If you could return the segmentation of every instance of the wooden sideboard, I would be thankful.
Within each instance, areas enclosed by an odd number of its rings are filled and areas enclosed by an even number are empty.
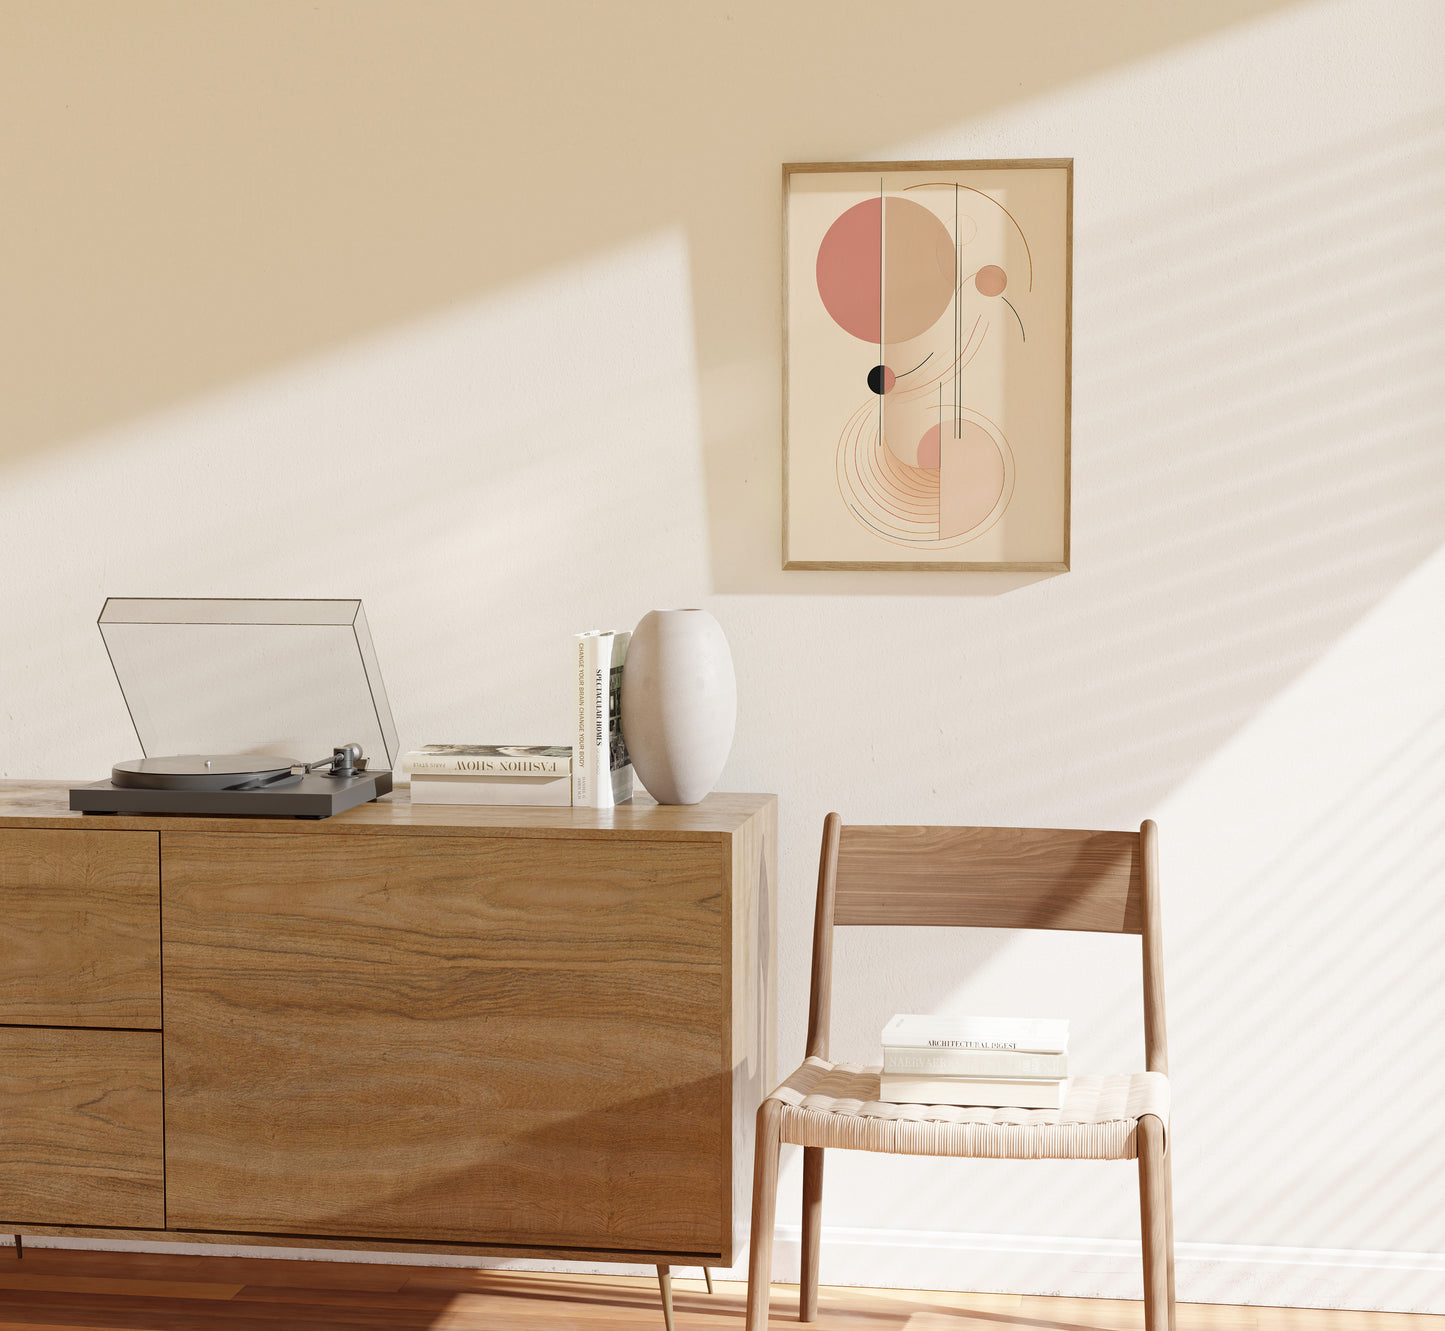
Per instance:
[[[728,1265],[746,1236],[753,1114],[774,1080],[775,797],[716,794],[689,808],[637,802],[610,810],[412,806],[404,791],[323,821],[71,814],[62,784],[0,782],[0,1232]]]

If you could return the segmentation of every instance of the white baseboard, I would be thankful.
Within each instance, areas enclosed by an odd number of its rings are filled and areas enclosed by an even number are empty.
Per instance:
[[[1141,1254],[1138,1240],[830,1228],[824,1226],[820,1278],[826,1284],[1133,1299],[1142,1298]],[[1300,1248],[1176,1242],[1176,1295],[1181,1302],[1435,1313],[1445,1312],[1445,1254]],[[779,1226],[775,1243],[775,1279],[797,1281],[800,1261],[799,1227]]]
[[[981,1234],[824,1227],[820,1279],[830,1285],[1137,1299],[1141,1297],[1140,1249],[1136,1240]],[[1180,1302],[1428,1313],[1445,1313],[1445,1254],[1179,1242],[1176,1246],[1176,1287]],[[26,1246],[253,1256],[580,1273],[601,1272],[654,1275],[654,1267],[360,1251],[247,1247],[34,1237]],[[780,1224],[775,1241],[773,1280],[796,1284],[800,1263],[799,1228]],[[736,1268],[714,1271],[718,1278],[746,1280],[746,1258]],[[678,1267],[679,1277],[700,1276],[700,1271]]]

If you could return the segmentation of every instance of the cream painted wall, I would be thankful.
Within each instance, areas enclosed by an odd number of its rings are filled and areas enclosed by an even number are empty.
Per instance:
[[[737,662],[741,720],[724,787],[779,791],[783,1061],[800,1056],[817,833],[830,807],[852,820],[1130,827],[1153,815],[1163,835],[1181,1297],[1445,1310],[1445,987],[1441,987],[1445,633],[1445,297],[1445,133],[1439,75],[1445,12],[1430,0],[1365,3],[824,4],[643,5],[0,3],[0,367],[0,776],[97,776],[134,745],[92,620],[106,594],[363,596],[404,741],[566,737],[566,635],[591,623],[630,624],[652,605],[706,604],[727,628]],[[1058,578],[786,574],[779,571],[779,163],[786,160],[1074,156],[1076,162],[1073,572]],[[825,1279],[1092,1293],[1137,1292],[1135,1199],[1128,1169],[836,1158],[827,1167]],[[1073,1016],[1078,1067],[1140,1061],[1131,951],[1117,940],[981,937],[943,947],[901,931],[842,944],[834,1048],[867,1059],[893,1010],[1029,1009]],[[788,1160],[781,1218],[796,1223],[798,1160]]]

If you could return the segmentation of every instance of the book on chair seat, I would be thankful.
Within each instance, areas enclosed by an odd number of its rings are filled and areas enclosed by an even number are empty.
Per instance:
[[[900,1014],[893,1017],[883,1030],[882,1043],[885,1048],[905,1048],[935,1050],[987,1050],[1042,1054],[1061,1054],[1067,1051],[1069,1023],[1066,1019],[1024,1018],[984,1016],[947,1016]]]
[[[888,1073],[880,1075],[880,1101],[891,1103],[1056,1109],[1062,1106],[1068,1083],[1067,1079],[1023,1078],[1019,1079],[954,1077]]]

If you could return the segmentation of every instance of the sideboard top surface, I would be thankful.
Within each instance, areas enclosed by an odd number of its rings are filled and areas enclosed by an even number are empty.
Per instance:
[[[611,809],[561,807],[413,805],[404,786],[378,800],[321,820],[283,818],[99,815],[86,815],[68,808],[68,790],[82,782],[0,780],[0,827],[227,833],[289,833],[298,835],[393,834],[519,838],[548,837],[655,839],[677,841],[714,841],[729,838],[777,799],[772,794],[714,793],[692,806],[661,806],[644,795]]]

